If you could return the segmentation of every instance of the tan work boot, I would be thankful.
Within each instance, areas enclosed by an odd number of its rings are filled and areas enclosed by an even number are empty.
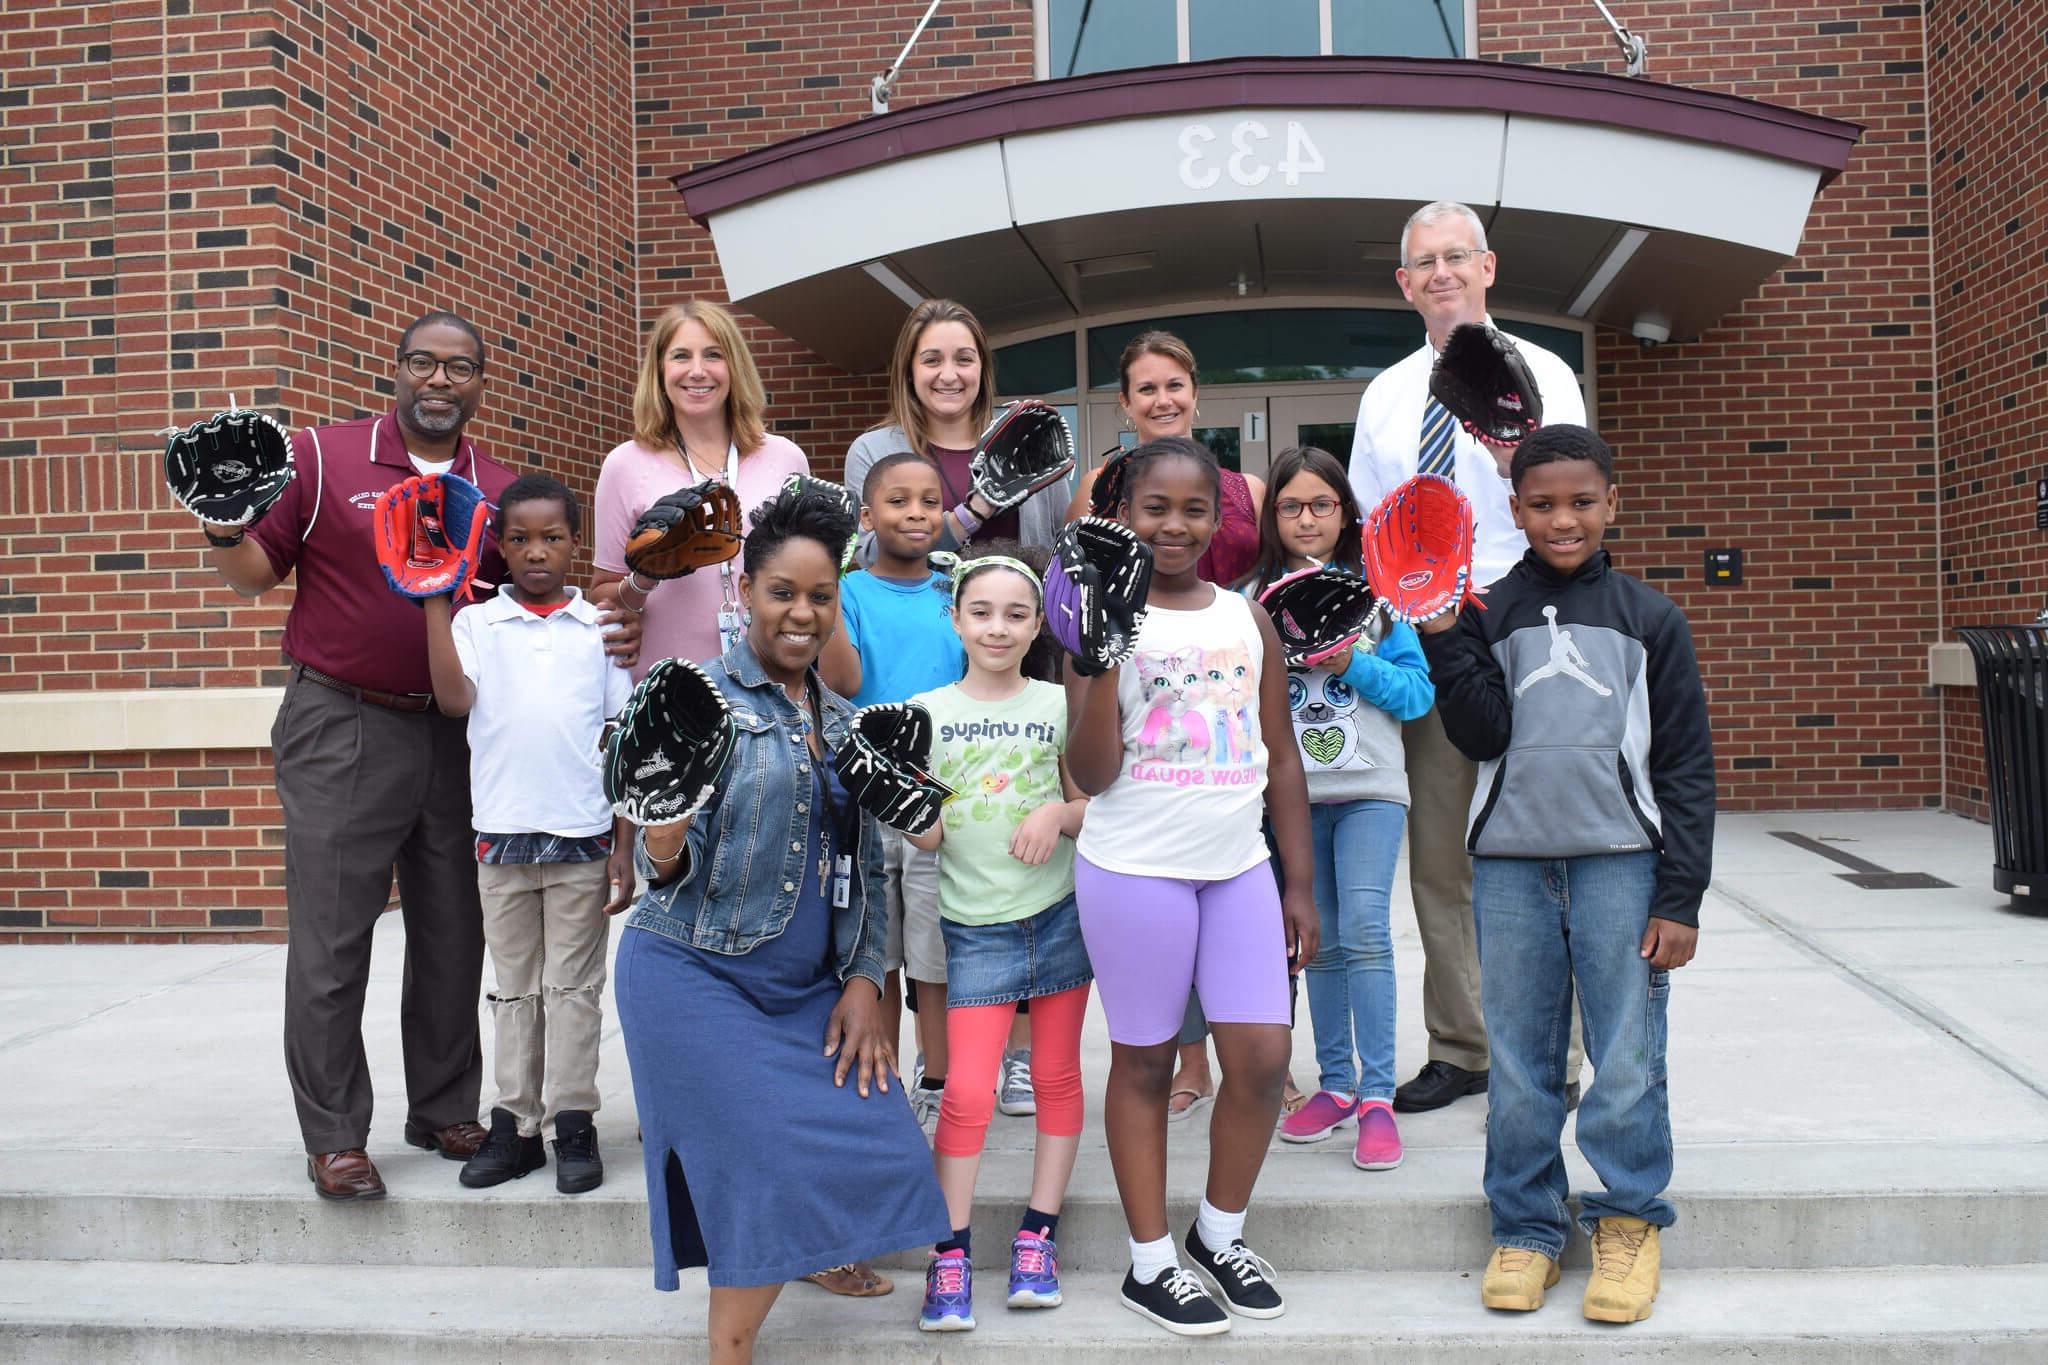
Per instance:
[[[1598,1219],[1593,1242],[1594,1267],[1583,1300],[1584,1317],[1593,1321],[1631,1323],[1650,1318],[1660,1282],[1660,1229],[1635,1217],[1613,1216]]]
[[[1482,1304],[1488,1308],[1519,1311],[1532,1311],[1542,1306],[1546,1290],[1559,1282],[1560,1271],[1556,1261],[1542,1253],[1520,1248],[1496,1247],[1489,1260],[1482,1281]]]

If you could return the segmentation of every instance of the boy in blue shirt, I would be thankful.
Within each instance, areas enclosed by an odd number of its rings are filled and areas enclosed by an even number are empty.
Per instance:
[[[1560,1135],[1565,1117],[1565,1055],[1575,986],[1595,1078],[1578,1112],[1576,1141],[1604,1188],[1584,1192],[1579,1222],[1595,1245],[1582,1311],[1589,1320],[1627,1323],[1649,1318],[1660,1283],[1660,1234],[1677,1216],[1664,1194],[1674,1166],[1665,1074],[1669,972],[1693,958],[1700,905],[1710,877],[1716,784],[1706,701],[1685,616],[1667,597],[1612,566],[1600,542],[1618,507],[1610,447],[1584,426],[1545,426],[1517,446],[1511,465],[1513,515],[1531,548],[1489,591],[1485,603],[1420,625],[1448,738],[1480,767],[1469,827],[1484,1017],[1492,1054],[1484,1179],[1495,1247],[1480,1286],[1485,1307],[1526,1311],[1540,1308],[1570,1231]]]
[[[841,628],[827,643],[817,665],[825,683],[857,706],[906,701],[913,695],[958,681],[965,673],[965,653],[951,621],[950,576],[931,568],[927,556],[938,546],[943,514],[943,488],[937,467],[924,456],[900,451],[872,464],[862,487],[861,530],[873,533],[874,560],[845,578],[841,592]],[[899,969],[910,981],[922,1059],[921,1073],[912,1080],[911,1101],[920,1121],[928,1126],[936,1119],[947,1071],[945,946],[940,928],[937,857],[912,846],[899,832],[882,827],[890,904],[885,1027],[893,1038],[900,1027]]]
[[[580,508],[571,491],[546,475],[530,474],[515,480],[499,498],[498,539],[508,569],[497,594],[455,615],[447,596],[424,599],[430,671],[437,706],[450,717],[467,715],[477,867],[484,935],[494,971],[495,1076],[499,1090],[488,1137],[459,1172],[462,1185],[479,1189],[521,1177],[544,1165],[543,1129],[554,1128],[557,1186],[562,1193],[584,1193],[602,1184],[603,1169],[594,1127],[609,916],[631,903],[631,828],[606,801],[598,760],[603,728],[630,697],[630,677],[607,656],[597,608],[565,580],[580,551]]]

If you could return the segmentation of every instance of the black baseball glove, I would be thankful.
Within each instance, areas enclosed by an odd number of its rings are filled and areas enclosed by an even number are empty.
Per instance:
[[[1376,596],[1364,578],[1331,564],[1294,572],[1275,581],[1260,593],[1259,599],[1271,615],[1288,666],[1305,669],[1343,658],[1364,638],[1378,639],[1372,631],[1383,611]]]
[[[697,664],[669,657],[656,663],[634,690],[618,721],[609,743],[604,772],[605,793],[615,812],[642,826],[670,823],[695,814],[707,803],[736,743],[736,730],[725,698]]]
[[[165,481],[173,497],[189,511],[208,522],[226,525],[252,525],[275,503],[295,475],[289,435],[283,425],[266,413],[238,407],[192,424],[170,439],[164,451]]]
[[[1119,446],[1104,453],[1095,480],[1090,489],[1090,504],[1093,515],[1104,518],[1115,518],[1123,497],[1124,488],[1125,458],[1131,449]]]
[[[784,493],[797,497],[808,495],[830,497],[837,505],[851,526],[858,528],[861,504],[859,497],[847,485],[802,474],[791,474],[785,479],[782,486]],[[841,556],[841,575],[851,571],[857,553],[858,531],[848,538]]]
[[[981,436],[971,462],[972,489],[998,513],[1023,503],[1028,497],[1065,477],[1075,465],[1071,438],[1063,419],[1051,405],[1037,400],[1023,400],[1006,406]]]
[[[655,580],[678,578],[700,568],[728,561],[740,551],[742,538],[740,505],[732,489],[715,481],[708,480],[661,497],[641,513],[627,539],[624,555],[629,570]]]
[[[1535,378],[1510,338],[1502,331],[1480,324],[1461,324],[1453,329],[1432,369],[1429,391],[1473,437],[1501,445],[1513,446],[1541,425],[1542,405]]]
[[[1067,525],[1056,538],[1045,580],[1045,616],[1053,637],[1073,656],[1075,670],[1084,676],[1099,674],[1131,658],[1144,616],[1153,563],[1151,550],[1123,523],[1086,516]]]
[[[916,703],[886,703],[865,707],[854,716],[847,741],[834,756],[835,771],[856,803],[884,824],[910,835],[924,834],[938,820],[943,806],[956,792],[929,774],[932,721],[928,710]]]

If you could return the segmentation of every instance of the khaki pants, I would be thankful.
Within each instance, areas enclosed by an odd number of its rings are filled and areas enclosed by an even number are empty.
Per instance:
[[[1489,1052],[1481,1001],[1477,936],[1471,901],[1472,863],[1464,845],[1478,768],[1448,740],[1438,710],[1434,709],[1402,727],[1411,803],[1408,824],[1411,893],[1425,956],[1423,991],[1424,1022],[1430,1038],[1429,1057],[1473,1072],[1489,1069]],[[1578,1081],[1585,1056],[1575,996],[1567,1066],[1567,1082]]]
[[[577,863],[476,865],[485,939],[493,966],[496,987],[488,995],[495,1026],[495,1078],[499,1093],[496,1105],[515,1115],[521,1136],[535,1136],[563,1110],[594,1112],[599,1108],[597,1077],[609,920],[602,912],[609,890],[604,860]]]

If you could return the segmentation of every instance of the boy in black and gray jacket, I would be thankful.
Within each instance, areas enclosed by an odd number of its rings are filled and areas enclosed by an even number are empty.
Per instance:
[[[1694,956],[1699,906],[1710,875],[1716,784],[1705,698],[1685,617],[1669,598],[1612,567],[1600,541],[1618,506],[1610,447],[1583,426],[1544,426],[1519,445],[1511,463],[1514,515],[1532,548],[1486,595],[1485,605],[1421,624],[1444,727],[1456,747],[1481,765],[1468,831],[1486,1027],[1492,1048],[1485,1176],[1495,1247],[1481,1285],[1488,1308],[1535,1310],[1560,1276],[1556,1264],[1568,1237],[1567,1184],[1559,1143],[1565,1116],[1564,1067],[1575,983],[1596,1078],[1578,1113],[1577,1144],[1606,1188],[1583,1194],[1580,1224],[1594,1237],[1594,1266],[1583,1301],[1588,1319],[1628,1323],[1649,1317],[1659,1284],[1659,1232],[1676,1218],[1663,1194],[1672,1170],[1665,1064],[1669,972]]]

